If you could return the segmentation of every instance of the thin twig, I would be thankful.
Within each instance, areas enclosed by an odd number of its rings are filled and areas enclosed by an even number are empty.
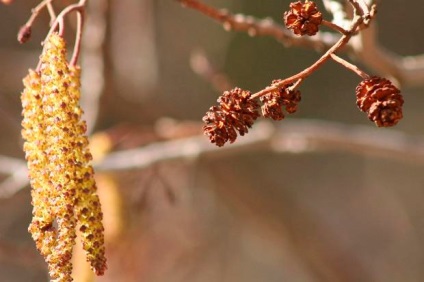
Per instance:
[[[196,0],[176,0],[184,6],[197,11],[223,25],[224,29],[235,31],[246,32],[252,36],[270,36],[287,46],[296,46],[309,47],[318,50],[323,50],[330,47],[335,44],[340,37],[334,33],[328,32],[321,32],[313,37],[303,37],[295,36],[282,25],[275,22],[270,18],[262,19],[258,19],[254,17],[240,14],[232,14],[225,10],[219,10],[213,7],[200,2]]]
[[[384,76],[392,76],[403,85],[416,87],[424,85],[424,55],[402,57],[392,53],[385,49],[377,42],[375,28],[371,24],[368,29],[361,31],[358,36],[354,36],[345,46],[338,51],[346,51],[357,57],[366,65],[371,68],[376,72]],[[223,10],[218,10],[194,0],[176,0],[187,7],[196,10],[220,23],[234,31],[241,31],[260,36],[270,36],[287,46],[309,47],[319,51],[329,48],[335,44],[340,37],[332,32],[320,32],[316,35],[312,37],[300,37],[294,36],[283,26],[276,23],[270,19],[265,19],[261,20],[250,16],[242,15],[235,15]],[[343,10],[343,5],[337,1],[323,0],[325,6],[334,17],[335,24],[345,28],[350,21],[346,18],[347,14]],[[363,1],[352,1],[358,7],[367,7],[369,15],[373,18],[375,11],[375,5],[368,5]]]
[[[357,67],[357,66],[350,63],[333,53],[332,55],[331,53],[331,58],[338,63],[342,65],[348,69],[354,72],[363,79],[368,79],[370,76],[366,73]]]
[[[82,17],[82,13],[84,12],[86,0],[81,0],[79,3],[67,6],[66,8],[62,10],[60,14],[56,18],[56,19],[52,24],[48,33],[47,34],[46,38],[43,43],[50,37],[50,35],[58,29],[58,34],[63,37],[65,29],[65,23],[64,18],[69,14],[74,11],[81,15],[81,20],[80,18],[79,23],[83,24]],[[80,46],[80,40],[81,34],[77,33],[82,31],[82,26],[77,28],[76,43],[73,56],[71,60],[78,59],[79,50]],[[41,62],[40,60],[35,71],[39,71],[41,66]]]
[[[362,18],[359,16],[355,16],[352,22],[353,22],[352,26],[345,35],[342,36],[336,44],[335,44],[322,55],[317,61],[307,68],[300,72],[288,78],[281,80],[277,83],[275,83],[268,87],[252,95],[251,99],[257,98],[272,92],[279,88],[291,83],[299,79],[304,79],[309,76],[315,71],[319,68],[330,58],[332,54],[336,52],[349,42],[354,33],[359,25],[363,22]]]
[[[54,21],[55,21],[57,16],[56,17],[56,13],[53,6],[51,2],[47,4],[47,8],[50,16],[50,25],[52,25]]]
[[[75,43],[72,57],[69,64],[70,66],[74,66],[77,64],[80,52],[81,47],[82,31],[84,23],[84,10],[77,10],[77,26]]]
[[[326,20],[323,20],[322,23],[324,25],[342,34],[343,35],[347,34],[349,32],[343,28],[342,27],[338,25],[333,23]]]
[[[25,26],[31,27],[41,11],[45,8],[50,6],[52,1],[55,1],[53,0],[43,0],[43,1],[39,3],[36,7],[32,9],[32,13],[30,17],[26,23],[25,22]]]
[[[355,10],[355,14],[351,26],[348,31],[341,28],[336,29],[344,35],[317,60],[314,64],[300,72],[288,78],[279,81],[252,95],[250,99],[255,99],[274,91],[281,87],[292,83],[300,79],[304,79],[309,76],[326,62],[330,58],[332,53],[334,53],[342,48],[346,45],[357,30],[358,27],[363,23],[364,19],[362,16],[367,13],[368,9],[365,11],[360,11],[361,7],[359,0],[349,0]],[[264,31],[260,29],[260,26],[252,19],[249,21],[245,19],[245,16],[239,16],[244,20],[237,20],[237,17],[231,15],[225,11],[220,11],[210,6],[204,4],[196,0],[177,0],[185,6],[195,9],[201,13],[222,23],[226,29],[237,29],[246,30],[250,33],[259,34],[264,34]],[[330,22],[328,25],[332,26]]]

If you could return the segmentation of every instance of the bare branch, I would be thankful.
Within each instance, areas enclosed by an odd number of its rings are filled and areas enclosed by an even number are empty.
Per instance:
[[[21,169],[22,167],[26,167],[26,162],[25,162],[22,160],[10,157],[0,155],[0,173],[3,174],[12,174],[17,170]]]
[[[362,30],[359,35],[353,37],[343,50],[348,52],[355,56],[362,62],[377,73],[383,76],[388,76],[395,79],[404,86],[417,87],[424,85],[424,55],[402,57],[387,50],[377,42],[375,26],[371,25],[368,29]],[[223,25],[224,29],[236,31],[246,32],[252,36],[271,36],[286,46],[294,46],[311,48],[320,51],[327,49],[334,45],[340,38],[340,36],[331,32],[320,32],[316,35],[312,37],[299,37],[295,36],[282,25],[276,23],[271,19],[257,19],[253,17],[239,14],[232,14],[224,10],[219,10],[195,0],[176,0],[187,7],[196,10]],[[351,25],[351,20],[346,10],[351,5],[342,5],[346,1],[328,0],[323,0],[325,7],[333,16],[333,23],[345,29],[349,29]],[[363,12],[368,16],[373,16],[372,4],[376,1],[368,0],[349,1],[359,10],[364,9]]]
[[[345,151],[355,154],[385,158],[400,161],[408,161],[418,163],[424,163],[424,137],[416,137],[394,130],[382,130],[374,127],[345,125],[340,123],[309,120],[287,120],[280,127],[274,127],[266,122],[258,123],[249,134],[232,145],[219,148],[209,143],[205,137],[199,136],[178,140],[152,144],[145,147],[119,152],[110,153],[102,162],[96,165],[96,169],[106,171],[128,170],[145,168],[161,162],[176,160],[188,160],[203,157],[226,157],[246,151],[271,151],[279,153],[301,153],[325,151]]]
[[[381,129],[369,126],[347,125],[341,123],[310,120],[294,120],[285,120],[281,126],[275,127],[267,122],[258,123],[248,134],[232,145],[219,148],[212,144],[203,136],[197,136],[176,140],[151,144],[144,147],[123,151],[110,153],[100,162],[94,165],[97,171],[115,171],[143,169],[162,162],[185,160],[195,160],[201,157],[210,158],[227,157],[247,151],[251,152],[258,151],[271,151],[277,153],[299,153],[337,151],[349,152],[353,154],[383,158],[397,161],[410,162],[416,164],[424,164],[424,136],[413,136],[395,130]],[[0,157],[5,162],[11,161],[9,167],[16,165],[15,172],[0,185],[0,198],[10,197],[28,185],[26,166],[23,162],[5,157]]]
[[[424,86],[424,55],[403,57],[389,51],[379,44],[377,40],[377,33],[376,26],[372,25],[367,30],[363,30],[360,34],[354,37],[349,44],[355,56],[363,62],[369,67],[381,74],[386,76],[390,76],[397,80],[397,82],[403,86],[414,87]]]
[[[320,51],[328,48],[334,45],[339,40],[340,36],[330,32],[321,32],[313,37],[300,37],[293,35],[293,33],[287,30],[283,25],[275,23],[271,18],[262,19],[258,19],[254,17],[240,14],[232,14],[225,10],[219,10],[195,0],[176,0],[186,7],[196,10],[223,25],[224,29],[228,31],[231,30],[235,31],[246,32],[252,36],[269,36],[274,38],[286,46],[299,46],[312,48]]]
[[[25,162],[21,160],[5,156],[0,156],[0,172],[9,176],[0,183],[0,198],[7,198],[12,196],[22,189],[26,187],[29,182],[28,177],[27,166]]]

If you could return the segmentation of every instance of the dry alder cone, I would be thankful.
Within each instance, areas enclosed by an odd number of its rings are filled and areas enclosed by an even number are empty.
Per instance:
[[[237,131],[242,136],[248,132],[248,128],[252,126],[254,122],[259,116],[258,110],[259,104],[254,100],[250,100],[251,94],[250,92],[239,88],[235,88],[229,91],[225,91],[222,96],[217,99],[219,106],[212,106],[203,118],[203,120],[206,124],[203,128],[205,134],[209,137],[210,141],[220,147],[224,145],[227,142],[233,143],[237,137]]]
[[[316,34],[322,21],[322,14],[318,10],[315,3],[311,1],[305,1],[305,3],[299,2],[290,3],[290,10],[284,13],[284,21],[287,28],[292,30],[297,35],[307,35],[311,36]]]
[[[274,91],[259,98],[263,104],[261,107],[263,117],[271,118],[274,120],[282,120],[285,116],[283,110],[283,106],[289,114],[293,113],[297,111],[297,106],[301,99],[301,91],[293,89],[290,88],[291,84],[287,86],[281,87]],[[272,82],[275,83],[279,83],[279,79]]]
[[[80,94],[79,71],[78,67],[70,67],[66,60],[66,48],[64,39],[56,34],[52,34],[46,42],[41,58],[41,64],[39,73],[30,70],[29,74],[24,80],[25,88],[21,96],[23,108],[22,135],[25,140],[24,149],[27,159],[32,190],[33,218],[29,228],[38,249],[48,263],[49,271],[52,281],[72,281],[71,273],[72,269],[71,258],[76,236],[76,230],[78,226],[81,233],[82,242],[87,254],[87,259],[96,273],[100,275],[104,273],[106,266],[102,219],[102,214],[94,180],[94,172],[89,162],[92,158],[88,148],[88,140],[85,134],[87,125],[81,119],[82,111],[79,105]]]
[[[390,81],[384,78],[374,76],[368,79],[363,80],[357,87],[356,90],[357,105],[361,111],[368,113],[368,118],[380,127],[387,127],[396,125],[403,116],[402,112],[402,108],[404,101],[399,89],[394,86]]]

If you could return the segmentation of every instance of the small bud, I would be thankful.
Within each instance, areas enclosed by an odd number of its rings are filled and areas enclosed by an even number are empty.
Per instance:
[[[27,42],[30,39],[32,32],[31,26],[30,26],[25,25],[21,27],[18,33],[18,37],[17,38],[18,42],[22,44]]]

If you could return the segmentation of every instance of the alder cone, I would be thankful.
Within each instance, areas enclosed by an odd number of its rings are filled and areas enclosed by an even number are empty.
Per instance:
[[[357,105],[360,110],[368,114],[368,118],[372,121],[379,127],[388,127],[396,125],[403,116],[402,109],[404,101],[399,89],[392,84],[391,81],[380,77],[375,76],[368,79],[363,80],[356,88]]]
[[[263,117],[270,118],[274,120],[282,120],[285,116],[282,108],[285,107],[285,110],[290,114],[296,112],[298,104],[301,100],[301,93],[299,90],[289,89],[291,85],[288,85],[281,87],[277,90],[265,95],[260,98],[260,100],[263,104],[261,108]],[[277,83],[280,81],[276,80],[272,83]]]
[[[212,106],[202,119],[206,124],[203,128],[205,134],[209,137],[210,141],[220,147],[224,145],[227,142],[233,143],[237,137],[237,131],[242,136],[248,132],[248,128],[252,126],[254,122],[259,116],[258,110],[259,106],[257,102],[253,100],[250,100],[251,94],[250,92],[239,88],[235,88],[229,91],[225,91],[222,96],[219,97],[217,101],[220,105],[216,106]]]
[[[304,3],[298,1],[290,4],[290,10],[284,13],[284,21],[287,28],[292,30],[296,35],[307,35],[312,36],[316,34],[322,21],[322,13],[318,9],[315,3],[311,1],[307,1]]]

